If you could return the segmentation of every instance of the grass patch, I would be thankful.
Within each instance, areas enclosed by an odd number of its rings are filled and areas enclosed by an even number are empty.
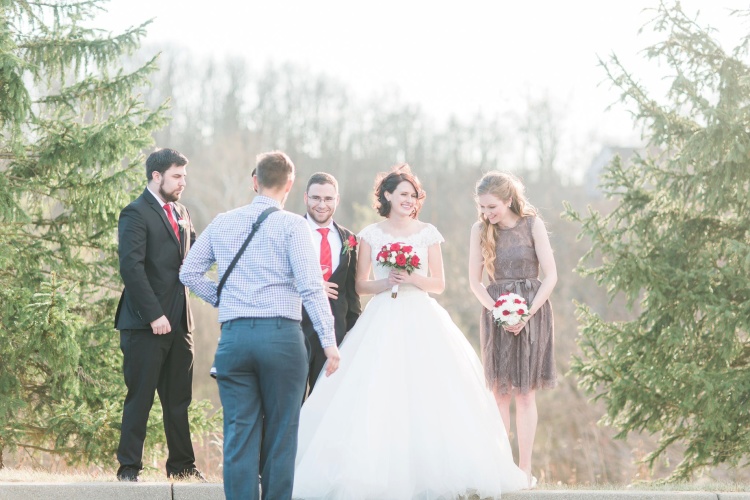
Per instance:
[[[583,484],[569,485],[560,483],[556,484],[543,483],[537,486],[537,490],[605,490],[626,491],[630,490],[637,491],[695,491],[718,492],[750,492],[750,484],[733,482],[726,482],[701,479],[694,482],[668,483],[662,483],[641,481],[626,485],[620,484],[603,483],[599,484]]]
[[[116,470],[97,472],[76,472],[56,473],[40,470],[28,468],[5,468],[0,470],[0,483],[11,483],[15,482],[36,483],[64,483],[87,482],[116,482]],[[193,478],[187,479],[175,480],[167,478],[165,473],[161,471],[153,469],[144,469],[139,476],[140,480],[144,482],[168,482],[191,483],[198,483],[199,481]],[[218,483],[222,481],[222,477],[215,477],[207,475],[207,480],[212,483]]]

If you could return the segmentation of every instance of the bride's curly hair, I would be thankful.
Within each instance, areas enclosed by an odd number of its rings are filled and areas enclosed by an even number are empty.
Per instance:
[[[538,212],[527,200],[523,183],[513,174],[496,171],[489,171],[477,183],[475,189],[475,200],[482,195],[489,194],[504,202],[510,201],[510,210],[520,217],[537,216]],[[484,267],[490,279],[494,281],[497,229],[496,224],[491,224],[479,211],[478,216],[481,224],[480,239],[480,245],[482,256],[484,260]]]
[[[410,183],[414,188],[417,195],[417,199],[411,217],[416,218],[423,204],[426,197],[426,192],[422,189],[422,185],[416,176],[412,174],[410,166],[406,163],[403,163],[393,166],[390,173],[379,173],[375,180],[374,192],[375,202],[373,206],[382,217],[388,217],[391,211],[391,203],[386,199],[385,194],[387,192],[392,194],[400,183],[405,181]]]

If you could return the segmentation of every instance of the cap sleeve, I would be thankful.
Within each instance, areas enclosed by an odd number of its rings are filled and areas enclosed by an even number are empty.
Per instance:
[[[428,223],[428,226],[426,230],[424,235],[425,241],[424,240],[425,246],[430,246],[436,244],[443,243],[445,240],[441,233],[440,233],[436,227]]]
[[[364,240],[372,247],[376,246],[377,240],[375,233],[377,229],[376,224],[370,224],[361,230],[357,235],[358,239]]]

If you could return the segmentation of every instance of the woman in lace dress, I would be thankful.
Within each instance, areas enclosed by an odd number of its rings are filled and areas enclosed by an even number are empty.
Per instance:
[[[476,491],[484,498],[526,487],[526,475],[515,465],[500,414],[486,385],[478,357],[448,314],[428,293],[441,293],[444,288],[443,265],[440,244],[444,239],[435,227],[416,219],[425,196],[420,184],[404,164],[376,182],[376,207],[385,220],[365,228],[360,234],[356,287],[359,293],[374,295],[342,344],[340,368],[334,376],[319,378],[315,390],[302,408],[293,498],[316,499],[450,499]],[[398,242],[412,246],[422,263],[412,274],[383,267],[374,260],[383,245]],[[391,298],[391,287],[399,284],[397,298]]]
[[[472,227],[470,243],[469,281],[473,292],[484,307],[480,322],[480,331],[484,369],[487,383],[493,392],[504,421],[506,433],[510,433],[510,403],[514,396],[516,403],[516,428],[518,437],[519,467],[527,474],[531,487],[535,481],[531,472],[531,457],[537,422],[536,389],[553,388],[557,384],[553,349],[554,337],[552,309],[548,299],[557,281],[556,265],[545,226],[534,208],[527,202],[521,182],[509,173],[489,172],[477,183],[475,195],[479,211],[479,221]],[[528,301],[530,316],[513,326],[499,327],[494,323],[491,312],[498,297],[505,292],[517,293]],[[484,271],[490,279],[490,284],[485,288],[483,281]],[[543,273],[543,281],[538,279],[540,266]]]

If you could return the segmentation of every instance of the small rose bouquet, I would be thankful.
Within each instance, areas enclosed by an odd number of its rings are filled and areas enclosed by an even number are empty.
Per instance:
[[[529,316],[529,309],[526,300],[518,294],[508,292],[501,295],[496,302],[493,308],[492,313],[495,323],[499,326],[503,327],[516,325],[523,319]]]
[[[185,230],[189,228],[190,224],[188,220],[183,219],[179,219],[177,222],[180,228]]]
[[[413,250],[413,247],[400,242],[396,242],[383,245],[376,259],[382,266],[405,270],[410,274],[416,269],[420,268],[420,259]],[[396,298],[398,291],[398,283],[392,287],[391,294],[391,298]]]
[[[357,243],[358,243],[356,238],[354,235],[350,235],[347,240],[343,242],[341,256],[349,253],[356,249]]]

